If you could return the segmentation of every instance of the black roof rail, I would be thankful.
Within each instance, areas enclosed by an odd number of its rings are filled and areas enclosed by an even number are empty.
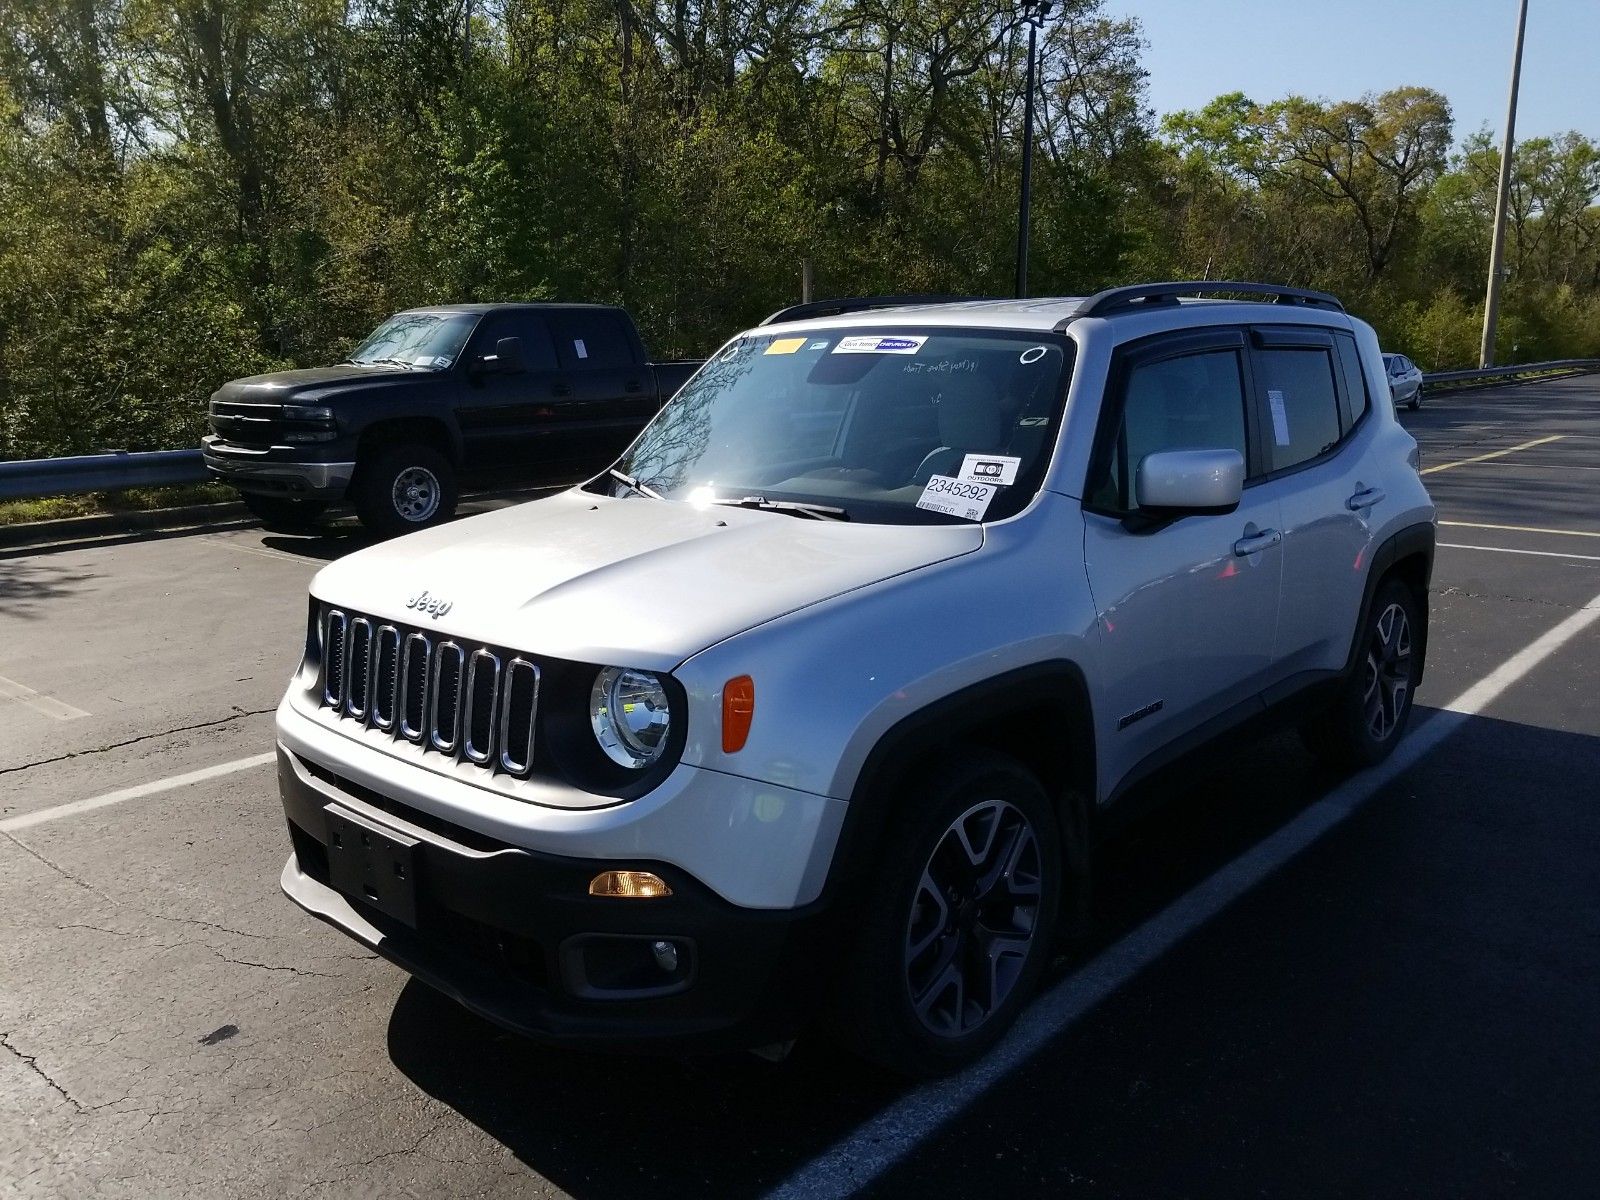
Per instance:
[[[1081,317],[1102,316],[1147,307],[1176,305],[1180,296],[1197,296],[1209,294],[1273,296],[1276,303],[1321,308],[1344,312],[1344,306],[1338,298],[1328,293],[1290,286],[1258,282],[1224,280],[1149,283],[1108,289],[1086,298],[1078,306],[1069,320]]]
[[[867,310],[906,306],[954,303],[982,298],[942,294],[906,294],[840,298],[807,302],[787,307],[776,311],[760,322],[761,326],[784,322],[821,317],[844,315]]]

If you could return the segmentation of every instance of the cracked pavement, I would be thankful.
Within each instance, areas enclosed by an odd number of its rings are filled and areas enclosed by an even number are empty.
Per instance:
[[[0,1197],[575,1196],[581,1200],[758,1195],[896,1099],[904,1088],[811,1038],[780,1066],[746,1056],[680,1062],[541,1048],[490,1027],[286,902],[276,884],[288,847],[269,765],[0,834]],[[1600,824],[1581,784],[1600,775],[1600,638],[1591,631],[1322,845],[1102,1007],[878,1184],[877,1194],[926,1197],[1080,1192],[1109,1196],[1579,1194],[1600,1169],[1591,1134],[1600,1117],[1593,995],[1600,994]],[[0,821],[260,754],[271,745],[271,714],[300,650],[310,575],[356,541],[341,533],[298,539],[249,529],[0,554],[0,674],[89,715],[69,720],[0,700]],[[1428,477],[1446,520],[1600,531],[1600,378],[1435,399],[1407,421],[1429,465],[1562,431],[1563,442]],[[1291,736],[1269,735],[1243,755],[1216,755],[1159,784],[1182,799],[1136,822],[1105,848],[1095,940],[1060,970],[1119,937],[1294,816],[1329,788]],[[1600,562],[1441,550],[1424,705],[1443,703],[1600,593]],[[1447,526],[1442,542],[1600,555],[1600,540]]]

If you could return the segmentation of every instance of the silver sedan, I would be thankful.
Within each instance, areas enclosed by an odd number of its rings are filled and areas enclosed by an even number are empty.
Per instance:
[[[1385,353],[1383,358],[1392,399],[1397,408],[1403,402],[1412,412],[1420,408],[1423,396],[1423,375],[1421,369],[1404,355]]]

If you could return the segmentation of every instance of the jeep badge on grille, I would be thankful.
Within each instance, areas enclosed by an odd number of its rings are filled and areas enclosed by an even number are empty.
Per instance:
[[[425,590],[407,600],[406,607],[428,615],[436,619],[448,613],[452,607],[451,602],[430,596],[429,592]]]

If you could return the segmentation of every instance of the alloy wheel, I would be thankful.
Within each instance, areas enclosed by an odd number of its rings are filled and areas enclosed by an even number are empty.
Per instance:
[[[439,481],[433,473],[424,467],[414,466],[405,469],[398,474],[393,485],[392,496],[395,511],[408,522],[421,523],[431,518],[439,509],[442,491]]]
[[[1378,743],[1387,740],[1398,726],[1409,704],[1412,673],[1412,641],[1409,619],[1402,604],[1391,603],[1379,615],[1372,628],[1367,654],[1363,698],[1363,711],[1369,735]]]
[[[1043,900],[1039,840],[1031,822],[1020,809],[1002,800],[982,802],[966,810],[946,829],[924,867],[911,907],[904,946],[904,976],[914,1011],[923,1027],[938,1037],[951,1038],[969,1034],[987,1021],[1009,998],[1032,953]]]

